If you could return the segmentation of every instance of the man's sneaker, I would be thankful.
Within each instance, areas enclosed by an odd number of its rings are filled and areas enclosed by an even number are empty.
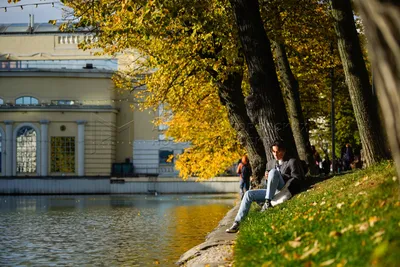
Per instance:
[[[235,221],[232,226],[228,229],[225,231],[228,233],[234,233],[238,232],[239,228],[239,222],[237,222]]]
[[[260,209],[261,208],[262,208],[265,202],[256,202]]]
[[[266,210],[271,208],[273,207],[270,200],[266,200],[266,201],[261,210],[261,212],[267,211]]]

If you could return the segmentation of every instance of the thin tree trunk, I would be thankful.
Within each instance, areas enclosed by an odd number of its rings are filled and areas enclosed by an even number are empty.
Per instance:
[[[356,29],[350,0],[332,0],[332,13],[335,21],[334,24],[338,42],[338,47],[346,78],[346,82],[348,87],[359,131],[362,145],[364,160],[367,166],[378,162],[389,157],[386,148],[384,133],[380,123],[376,98],[373,96],[368,74],[362,54],[360,43]]]
[[[293,74],[288,60],[285,45],[279,42],[272,41],[275,52],[278,68],[284,88],[283,90],[289,112],[290,122],[298,153],[300,159],[306,161],[310,169],[310,174],[318,174],[318,170],[311,149],[311,143],[310,145],[308,130],[305,123],[300,100],[299,85],[297,80]]]
[[[373,68],[373,75],[380,104],[384,118],[392,155],[396,165],[398,175],[400,172],[400,78],[400,2],[397,0],[388,0],[384,1],[372,0],[357,0],[364,26],[369,45]]]
[[[258,134],[256,129],[252,123],[246,112],[246,108],[244,102],[244,97],[241,86],[242,80],[242,74],[238,73],[233,73],[229,75],[228,79],[223,82],[217,83],[219,96],[221,103],[228,109],[228,117],[231,125],[236,131],[241,145],[246,149],[252,169],[253,175],[256,179],[256,183],[259,184],[264,175],[266,166],[266,156],[263,144]]]
[[[298,157],[297,151],[282,95],[279,85],[271,50],[270,42],[265,32],[260,14],[258,0],[230,0],[233,10],[238,30],[238,34],[240,39],[248,68],[250,87],[250,93],[246,100],[247,113],[254,124],[263,142],[268,159],[272,159],[272,154],[270,151],[270,146],[273,141],[279,139],[283,140],[288,148],[286,152],[289,156]]]

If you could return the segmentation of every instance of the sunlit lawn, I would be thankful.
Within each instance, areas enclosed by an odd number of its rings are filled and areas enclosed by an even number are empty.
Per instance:
[[[315,184],[311,189],[296,196],[292,199],[264,213],[260,213],[254,203],[252,211],[246,221],[242,223],[234,251],[235,266],[281,266],[400,266],[400,192],[399,181],[396,177],[392,161],[364,170],[360,170],[341,176],[337,176]]]

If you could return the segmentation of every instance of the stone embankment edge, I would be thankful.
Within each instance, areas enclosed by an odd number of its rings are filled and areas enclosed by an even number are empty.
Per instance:
[[[225,216],[219,223],[219,225],[210,233],[206,237],[206,241],[189,250],[182,255],[176,264],[180,266],[189,266],[187,267],[196,266],[232,266],[233,256],[233,251],[232,247],[237,234],[227,233],[224,231],[231,226],[233,222],[240,205],[240,200]]]

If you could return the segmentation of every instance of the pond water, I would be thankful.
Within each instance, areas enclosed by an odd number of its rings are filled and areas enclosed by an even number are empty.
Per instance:
[[[233,206],[236,195],[161,195],[157,196],[141,195],[97,195],[93,196],[0,196],[0,266],[157,266],[173,266],[180,256],[189,249],[203,242],[206,235],[216,227],[218,223]]]

